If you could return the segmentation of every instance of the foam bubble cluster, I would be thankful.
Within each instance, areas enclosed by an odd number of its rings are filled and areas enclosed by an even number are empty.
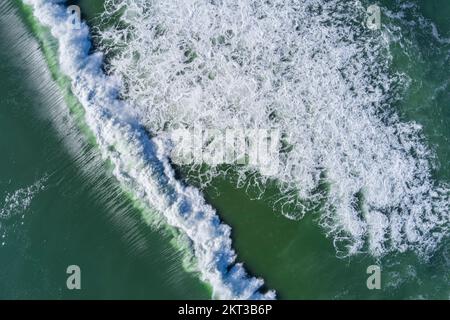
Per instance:
[[[7,193],[3,201],[3,205],[0,209],[0,220],[7,219],[15,215],[21,214],[23,212],[28,209],[35,195],[41,191],[45,188],[44,183],[46,179],[44,178],[37,181],[33,184],[27,187],[22,188],[18,189],[11,193]]]
[[[389,43],[383,31],[372,31],[365,28],[365,9],[359,1],[285,0],[260,1],[224,0],[106,0],[106,10],[103,16],[106,27],[98,31],[100,44],[108,54],[108,71],[123,79],[121,95],[132,105],[141,122],[155,134],[172,128],[201,126],[216,129],[278,129],[283,133],[285,149],[281,156],[282,164],[274,177],[282,190],[283,197],[278,200],[289,218],[302,218],[316,203],[324,201],[320,221],[342,257],[366,251],[377,257],[392,252],[412,250],[423,256],[430,255],[449,231],[449,187],[433,181],[432,175],[434,155],[426,145],[419,123],[400,121],[391,106],[398,97],[395,87],[402,84],[402,77],[389,74]],[[245,178],[251,168],[238,168],[240,176]],[[262,174],[256,184],[264,184],[269,179]],[[210,173],[219,174],[219,169],[211,166]],[[327,191],[321,188],[325,180],[328,185]]]
[[[137,122],[129,105],[119,98],[119,82],[117,77],[105,75],[102,69],[103,61],[102,54],[90,53],[91,45],[88,27],[83,23],[75,30],[62,0],[25,0],[24,2],[32,6],[35,18],[43,25],[49,28],[53,37],[58,40],[60,69],[72,81],[72,90],[86,111],[86,121],[96,138],[104,158],[109,159],[114,166],[114,174],[120,182],[133,191],[135,195],[151,207],[162,214],[170,225],[179,229],[188,237],[195,255],[201,279],[210,284],[214,292],[214,297],[225,299],[274,299],[276,294],[272,291],[264,292],[260,290],[264,280],[248,276],[242,264],[235,262],[236,256],[231,244],[230,227],[222,223],[211,206],[207,205],[199,191],[191,187],[184,186],[176,179],[167,157],[167,141],[160,139],[149,139],[147,132]]]

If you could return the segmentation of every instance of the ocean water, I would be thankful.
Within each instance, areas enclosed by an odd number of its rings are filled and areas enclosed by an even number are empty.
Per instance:
[[[38,138],[31,130],[19,130],[23,116],[45,135],[41,141],[54,152],[40,150],[45,161],[33,161],[39,151],[6,142],[4,149],[14,154],[4,163],[5,177],[2,224],[6,240],[1,253],[6,261],[15,247],[28,252],[12,262],[4,279],[23,279],[26,273],[37,283],[9,286],[4,297],[77,297],[203,298],[212,296],[216,298],[346,299],[449,298],[449,131],[450,5],[445,1],[380,1],[382,16],[381,30],[368,30],[364,24],[369,1],[276,1],[264,3],[249,1],[75,1],[91,28],[70,32],[64,7],[47,6],[48,1],[32,1],[33,11],[16,3],[2,4],[2,12],[15,15],[14,26],[28,23],[29,30],[6,34],[5,47],[14,42],[19,53],[4,53],[7,69],[1,74],[15,90],[5,89],[4,97],[5,131],[16,139],[26,133]],[[282,130],[287,148],[282,152],[279,172],[269,177],[250,167],[192,166],[171,167],[167,142],[161,132],[181,125],[187,128],[266,128]],[[64,290],[64,267],[72,250],[86,268],[86,286],[93,286],[76,294]],[[28,108],[12,127],[8,115],[31,103],[20,92],[34,86],[48,63],[56,81],[39,81],[34,97],[43,108]],[[382,290],[368,290],[366,268],[378,264],[382,271]],[[33,178],[23,183],[11,163],[34,159],[22,165],[33,172]],[[22,65],[19,52],[28,61],[39,60],[25,78],[13,66]],[[62,215],[53,202],[59,192],[67,196],[60,201],[68,213]],[[54,217],[42,218],[46,209],[65,221],[66,229]],[[30,215],[35,219],[37,232],[26,226]],[[83,216],[70,222],[70,212],[83,212]],[[39,207],[39,198],[49,198],[45,210]],[[83,234],[96,235],[91,247]],[[13,30],[11,23],[2,18],[5,30]],[[47,232],[38,224],[50,220]],[[43,144],[24,138],[31,146]],[[58,112],[53,107],[59,93]],[[17,149],[30,153],[16,156]],[[88,47],[90,36],[96,49]]]
[[[7,1],[0,4],[1,24],[1,71],[0,126],[1,130],[0,229],[2,270],[0,274],[0,299],[160,299],[207,298],[211,295],[205,286],[191,273],[187,273],[183,264],[183,255],[170,243],[171,238],[160,229],[150,227],[142,217],[142,212],[120,188],[77,118],[77,106],[67,107],[72,103],[63,97],[64,90],[52,78],[39,44],[25,24],[26,18],[17,4]],[[78,265],[81,269],[81,291],[69,291],[66,286],[66,270],[69,265]]]

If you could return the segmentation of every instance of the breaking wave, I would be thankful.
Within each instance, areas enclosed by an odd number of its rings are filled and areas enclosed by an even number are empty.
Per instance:
[[[114,165],[114,174],[121,183],[149,206],[164,215],[167,222],[185,233],[189,239],[196,258],[201,279],[212,286],[214,297],[224,299],[275,299],[274,291],[261,292],[263,280],[248,276],[242,264],[235,262],[236,258],[230,238],[231,229],[220,221],[214,209],[206,204],[200,192],[194,188],[185,186],[175,179],[175,175],[168,158],[168,141],[149,137],[147,131],[140,125],[128,103],[120,99],[119,94],[121,76],[108,76],[103,71],[103,55],[99,53],[91,53],[91,41],[88,27],[82,22],[79,29],[74,29],[71,18],[62,0],[24,0],[24,3],[30,5],[38,22],[49,29],[54,38],[58,41],[59,61],[62,72],[68,77],[72,84],[72,92],[84,107],[86,121],[95,136],[103,157]]]

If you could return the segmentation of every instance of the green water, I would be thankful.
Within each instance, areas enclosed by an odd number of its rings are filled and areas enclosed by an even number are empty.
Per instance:
[[[28,208],[1,222],[0,236],[5,233],[5,245],[0,248],[3,270],[0,274],[0,298],[209,298],[209,294],[194,274],[184,271],[181,262],[181,253],[170,244],[170,237],[148,226],[141,218],[141,214],[123,194],[93,149],[72,119],[58,90],[46,73],[42,82],[39,66],[22,67],[24,59],[10,47],[17,38],[1,33],[0,47],[2,85],[0,89],[0,196],[28,186],[45,177],[45,189],[36,194]],[[205,192],[207,199],[218,211],[222,219],[233,228],[233,244],[239,259],[252,274],[264,278],[267,287],[275,289],[281,299],[386,299],[431,298],[448,299],[450,292],[450,240],[446,240],[430,261],[425,262],[410,254],[390,255],[379,261],[363,255],[347,259],[338,259],[331,241],[317,225],[318,212],[312,212],[300,221],[288,220],[272,209],[270,199],[277,195],[276,190],[269,191],[262,200],[253,201],[241,190],[234,188],[230,182],[218,178]],[[450,171],[447,165],[450,158],[449,136],[450,104],[450,45],[438,43],[429,33],[419,29],[405,27],[403,31],[410,44],[406,49],[392,44],[393,63],[392,72],[406,72],[414,81],[396,107],[402,118],[416,121],[423,125],[426,138],[435,151],[440,165],[435,173],[436,179],[449,182]],[[427,1],[418,1],[420,14],[434,22],[442,37],[450,37],[450,2],[443,0]],[[66,266],[77,263],[82,269],[82,291],[70,291],[65,288]],[[83,16],[93,26],[97,21],[94,16],[102,10],[102,0],[70,1],[81,6]],[[374,264],[382,265],[382,290],[368,290],[366,286],[366,268]],[[398,2],[380,1],[387,9],[398,10]],[[39,51],[36,43],[33,53]],[[28,31],[25,38],[31,39]]]
[[[265,194],[266,201],[248,201],[242,190],[237,190],[228,182],[218,178],[212,187],[207,190],[208,199],[218,210],[222,218],[233,227],[234,234],[233,241],[240,258],[251,272],[263,276],[268,286],[277,289],[280,298],[293,299],[341,299],[390,299],[427,298],[450,299],[450,266],[449,255],[450,241],[448,237],[430,261],[425,262],[410,254],[389,255],[380,261],[374,261],[371,257],[362,255],[349,259],[337,259],[331,240],[326,238],[316,222],[319,214],[312,212],[300,221],[291,221],[279,215],[270,204],[270,200],[277,193],[271,190]],[[435,40],[429,32],[418,27],[409,28],[402,25],[403,43],[410,43],[406,50],[395,44],[391,47],[393,58],[392,72],[406,73],[412,80],[411,87],[405,91],[403,98],[395,107],[403,119],[420,123],[423,127],[428,143],[436,153],[439,164],[434,178],[449,182],[450,172],[448,165],[450,157],[450,125],[450,44],[442,44]],[[445,0],[439,1],[412,1],[419,6],[419,14],[435,23],[441,37],[450,37],[450,2]],[[367,266],[378,263],[382,269],[382,289],[370,291],[366,288]],[[396,12],[402,2],[382,1],[384,7]],[[381,16],[384,23],[398,23],[385,16]],[[411,15],[410,20],[416,21],[417,15]],[[216,195],[216,187],[221,195]]]
[[[35,193],[29,206],[16,208],[9,216],[0,218],[0,244],[0,260],[3,268],[0,274],[0,299],[70,299],[74,298],[121,299],[206,299],[210,296],[204,285],[200,283],[195,275],[183,270],[181,253],[170,244],[170,238],[161,231],[153,230],[143,221],[141,213],[122,192],[93,147],[74,122],[59,89],[51,79],[39,47],[28,30],[24,29],[15,9],[3,5],[0,38],[0,76],[2,84],[0,88],[0,208],[4,206],[7,195],[29,186],[42,179],[44,189]],[[78,265],[81,269],[81,290],[68,290],[66,286],[66,268],[70,265]],[[15,17],[6,21],[6,14]]]
[[[372,257],[362,255],[349,259],[338,259],[331,240],[326,238],[317,223],[318,212],[312,212],[300,221],[292,221],[280,216],[270,203],[270,199],[277,196],[276,190],[265,193],[265,201],[249,201],[243,190],[236,190],[232,184],[222,179],[217,179],[206,192],[208,200],[212,203],[226,223],[233,227],[233,242],[239,257],[251,272],[264,278],[268,287],[275,288],[280,298],[291,299],[413,299],[424,298],[449,299],[450,287],[449,252],[450,242],[447,238],[430,261],[425,262],[410,254],[390,255],[376,262]],[[396,106],[397,111],[404,120],[415,121],[422,125],[428,143],[436,153],[439,165],[435,173],[436,180],[449,181],[450,171],[447,164],[450,157],[450,129],[448,125],[450,118],[450,45],[438,43],[429,33],[419,28],[409,29],[405,27],[402,31],[410,44],[406,51],[393,44],[391,48],[393,56],[392,72],[406,73],[412,80],[411,87],[405,91],[403,98]],[[442,37],[450,37],[450,2],[444,1],[416,1],[420,8],[419,14],[435,23]],[[366,281],[368,276],[366,272],[367,267],[374,264],[380,265],[382,269],[382,290],[367,290]],[[383,6],[393,11],[399,10],[399,4],[392,1],[382,1]],[[384,23],[397,23],[383,15]],[[410,16],[413,22],[417,16]]]

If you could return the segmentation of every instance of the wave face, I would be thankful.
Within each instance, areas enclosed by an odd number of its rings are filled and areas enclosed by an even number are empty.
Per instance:
[[[432,150],[426,146],[420,124],[400,120],[391,107],[399,97],[398,88],[408,83],[401,75],[389,75],[389,32],[371,31],[364,27],[366,8],[358,1],[281,0],[267,1],[213,0],[126,0],[120,1],[106,0],[105,23],[109,27],[98,30],[100,44],[108,55],[108,71],[123,80],[120,94],[130,103],[141,122],[154,133],[161,133],[168,128],[193,128],[197,126],[216,129],[276,128],[282,132],[289,149],[281,153],[280,168],[274,177],[261,176],[254,183],[259,186],[274,178],[282,191],[278,200],[286,217],[299,219],[323,201],[320,222],[333,241],[339,256],[347,256],[366,251],[378,258],[390,252],[414,251],[422,257],[429,257],[449,231],[449,187],[434,181],[432,176],[435,160]],[[246,180],[256,169],[238,168],[240,180]],[[206,179],[221,173],[219,168],[212,166]],[[328,185],[327,191],[321,188],[325,180]]]
[[[114,174],[120,182],[133,191],[137,197],[152,208],[163,214],[168,223],[182,231],[188,236],[195,255],[202,280],[212,285],[214,297],[224,299],[275,299],[275,291],[261,292],[262,280],[248,276],[242,265],[235,262],[236,256],[231,246],[230,227],[221,223],[213,208],[206,204],[200,192],[192,187],[186,187],[177,181],[167,158],[167,141],[160,139],[150,139],[133,115],[133,111],[128,104],[119,99],[120,78],[106,75],[102,72],[103,58],[101,53],[90,53],[91,46],[89,28],[82,22],[80,29],[74,29],[63,1],[53,0],[24,0],[33,10],[35,18],[43,25],[49,28],[54,38],[58,40],[61,71],[71,80],[73,93],[84,107],[86,120],[95,136],[104,158],[112,162],[114,166]]]

